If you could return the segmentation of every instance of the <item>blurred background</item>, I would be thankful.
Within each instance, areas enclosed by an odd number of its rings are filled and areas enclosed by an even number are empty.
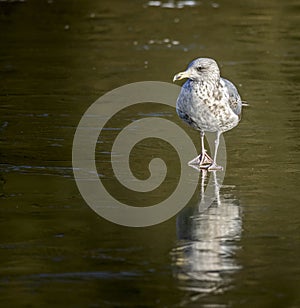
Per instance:
[[[47,0],[0,0],[0,277],[0,302],[3,307],[274,307],[300,307],[300,288],[299,145],[299,129],[300,1],[258,0],[241,1],[209,0],[195,1]],[[73,137],[79,121],[85,111],[98,97],[115,88],[133,82],[150,80],[172,82],[173,76],[196,57],[212,57],[219,63],[222,75],[236,84],[243,99],[251,105],[243,111],[243,118],[238,127],[224,135],[227,147],[227,168],[224,182],[215,202],[208,210],[202,212],[197,208],[205,179],[186,208],[175,217],[159,225],[138,229],[122,227],[105,221],[90,209],[79,194],[73,176],[71,158]],[[160,155],[169,157],[171,166],[176,166],[168,150],[152,141],[136,149],[139,155]],[[166,116],[178,122],[176,114],[165,110],[147,110],[148,115]],[[111,154],[99,148],[98,157],[99,165],[107,163]],[[145,205],[145,196],[126,195],[126,199]],[[142,112],[130,109],[125,112],[125,118],[133,119]],[[147,167],[135,163],[140,176],[147,175]],[[175,168],[167,184],[176,188],[176,172]],[[110,132],[116,128],[112,125],[107,129],[105,142],[111,146]],[[109,174],[104,179],[114,189],[114,176]],[[200,149],[197,132],[191,132],[195,139]]]

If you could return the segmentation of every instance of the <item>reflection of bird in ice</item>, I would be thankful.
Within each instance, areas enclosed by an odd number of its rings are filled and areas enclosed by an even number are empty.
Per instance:
[[[214,171],[204,193],[207,171],[205,170],[201,172],[202,176],[201,187],[201,199],[197,207],[184,208],[177,217],[177,227],[178,245],[173,250],[173,262],[174,274],[178,279],[182,289],[196,292],[195,297],[211,293],[215,293],[222,292],[228,288],[231,282],[232,274],[241,268],[235,260],[235,252],[239,247],[239,240],[241,236],[242,228],[242,221],[238,204],[238,200],[233,197],[226,197],[226,199],[219,193],[220,189],[216,172]],[[210,199],[213,194],[215,201],[212,205]]]
[[[195,129],[200,130],[201,138],[201,144],[202,150],[199,156],[188,163],[192,165],[199,165],[202,169],[215,170],[223,169],[217,165],[216,160],[219,141],[221,133],[225,132],[235,127],[239,123],[242,107],[242,101],[235,86],[228,80],[220,77],[220,70],[215,60],[208,58],[198,58],[191,62],[186,70],[175,75],[173,81],[189,78],[182,87],[180,94],[177,100],[176,109],[179,116],[182,119]],[[217,137],[215,143],[215,151],[213,160],[206,152],[204,146],[204,132],[217,132]]]

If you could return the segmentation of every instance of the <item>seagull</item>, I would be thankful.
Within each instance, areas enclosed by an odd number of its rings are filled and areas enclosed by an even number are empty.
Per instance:
[[[241,118],[241,114],[243,103],[239,94],[234,84],[225,78],[220,77],[220,70],[215,60],[210,58],[197,58],[190,63],[185,71],[177,73],[173,78],[173,82],[183,79],[188,79],[182,87],[176,103],[176,110],[179,117],[193,128],[200,131],[201,141],[201,154],[188,163],[191,167],[196,165],[201,169],[207,169],[208,171],[224,169],[216,163],[220,136],[222,133],[228,131],[237,126]],[[208,155],[204,147],[204,140],[205,132],[216,132],[215,149],[213,159]]]

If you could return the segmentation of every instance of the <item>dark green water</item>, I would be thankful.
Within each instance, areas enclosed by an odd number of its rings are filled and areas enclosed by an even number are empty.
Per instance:
[[[300,62],[299,1],[149,1],[0,1],[0,235],[0,307],[294,307],[300,307],[300,269],[299,162]],[[188,206],[175,217],[161,224],[146,228],[127,228],[110,223],[94,213],[81,197],[74,181],[72,167],[72,142],[77,125],[84,112],[98,97],[120,86],[133,82],[151,80],[171,82],[174,74],[183,69],[189,61],[200,56],[214,57],[220,64],[223,76],[235,82],[244,100],[250,103],[238,127],[224,135],[227,147],[227,169],[218,200],[208,210],[198,213],[197,207],[201,194],[201,185]],[[140,146],[135,152],[141,156],[151,153],[175,159],[164,147],[152,141]],[[147,176],[148,168],[139,162],[134,165],[137,175]],[[124,198],[147,206],[147,200],[140,199],[133,193]],[[174,161],[169,187],[174,187],[178,168]],[[97,161],[105,164],[110,156],[101,151]],[[161,114],[176,122],[176,114],[162,110]],[[124,121],[137,115],[131,110],[124,115]],[[110,134],[106,132],[106,143],[111,144]],[[110,183],[112,176],[103,179]]]

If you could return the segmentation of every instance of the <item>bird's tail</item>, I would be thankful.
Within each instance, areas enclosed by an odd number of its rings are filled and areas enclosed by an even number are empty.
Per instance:
[[[246,106],[245,107],[249,106],[249,103],[246,101],[242,101],[242,106]]]

